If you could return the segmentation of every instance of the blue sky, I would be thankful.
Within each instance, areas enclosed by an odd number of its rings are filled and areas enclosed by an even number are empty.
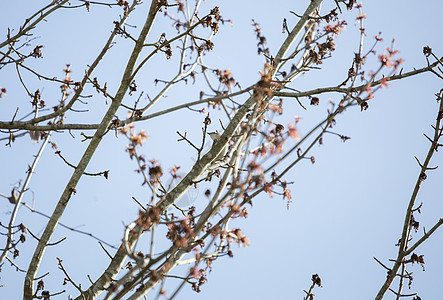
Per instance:
[[[333,135],[325,137],[324,145],[314,147],[315,165],[307,161],[288,173],[293,199],[288,211],[282,198],[263,196],[256,199],[247,220],[234,220],[231,226],[239,226],[252,242],[247,248],[234,247],[234,258],[219,257],[200,294],[195,294],[188,286],[182,291],[181,299],[241,299],[248,298],[301,299],[311,283],[311,274],[319,273],[324,287],[315,289],[316,299],[337,299],[374,298],[385,277],[386,271],[373,260],[373,255],[385,263],[396,256],[397,249],[394,245],[400,236],[405,211],[419,170],[414,155],[423,160],[429,146],[422,133],[431,134],[437,110],[434,94],[442,88],[441,80],[431,74],[426,74],[393,83],[376,94],[367,111],[352,108],[338,118],[334,131],[352,137],[345,144]],[[130,198],[147,199],[147,189],[141,186],[142,178],[133,171],[137,167],[125,152],[126,139],[109,134],[103,141],[88,168],[92,172],[111,169],[109,181],[100,177],[83,178],[77,188],[78,192],[60,222],[94,234],[116,246],[121,240],[124,226],[137,216],[137,206]],[[232,19],[232,25],[226,23],[214,38],[215,50],[205,57],[205,62],[220,69],[230,68],[236,80],[244,86],[257,82],[264,60],[257,53],[251,18],[259,23],[272,53],[276,53],[284,36],[281,31],[283,17],[290,27],[298,20],[288,11],[303,12],[309,1],[229,1],[205,1],[201,13],[218,4],[224,19]],[[91,13],[84,10],[62,10],[49,17],[35,32],[35,44],[43,44],[43,59],[31,61],[31,65],[52,76],[63,77],[62,70],[67,63],[72,65],[74,81],[82,77],[85,67],[91,63],[112,28],[112,23],[121,13],[120,9],[92,6]],[[367,37],[365,48],[372,46],[373,36],[381,32],[385,42],[376,49],[381,52],[394,38],[406,71],[427,65],[421,49],[428,44],[439,57],[443,55],[439,17],[443,4],[439,1],[430,1],[425,4],[415,1],[376,1],[363,2]],[[88,283],[87,274],[95,279],[108,261],[97,242],[87,237],[59,227],[53,237],[53,242],[67,236],[67,241],[47,250],[39,275],[50,271],[45,287],[55,292],[63,288],[76,295],[73,288],[61,286],[62,274],[57,268],[56,257],[60,257],[72,276],[85,287]],[[177,142],[176,130],[187,131],[191,138],[199,138],[202,117],[187,110],[139,124],[136,128],[145,128],[150,137],[142,149],[146,156],[160,161],[165,171],[178,163],[184,172],[192,166],[194,153],[186,144]],[[354,12],[343,14],[348,23],[347,28],[335,41],[337,50],[322,65],[323,69],[306,73],[292,85],[301,91],[324,86],[333,86],[343,81],[358,46],[358,31]],[[51,213],[72,172],[48,147],[42,158],[24,201],[47,214]],[[441,281],[443,234],[440,230],[416,252],[425,255],[426,272],[416,265],[409,269],[415,273],[411,292],[416,292],[424,299],[434,299],[443,293]],[[7,195],[14,184],[25,177],[25,172],[39,146],[27,136],[0,150],[0,192]],[[417,200],[425,203],[418,221],[428,229],[443,215],[441,170],[429,173]],[[319,106],[309,106],[305,112],[291,99],[286,99],[285,116],[281,120],[285,125],[297,116],[302,118],[298,128],[302,136],[326,114],[329,99],[337,101],[338,95],[321,95]],[[8,89],[7,97],[0,99],[0,121],[10,120],[16,108],[29,102],[12,67],[0,71],[0,85]],[[18,28],[24,19],[47,2],[9,1],[0,5],[5,13],[0,20],[0,33],[4,39],[8,28]],[[97,71],[97,76],[112,88],[119,84],[123,58],[132,45],[127,40],[119,39],[108,57]],[[159,56],[137,78],[138,88],[153,96],[162,87],[153,85],[154,78],[170,78],[172,60]],[[0,296],[10,298],[22,294],[23,275],[5,263],[0,274]],[[77,163],[85,148],[78,132],[74,139],[62,133],[54,133],[53,141],[70,161]],[[93,97],[87,100],[91,108],[90,112],[67,117],[67,123],[94,120],[107,108],[104,98],[92,92]],[[158,111],[174,103],[198,99],[200,89],[182,85],[169,93],[166,102],[157,106]],[[59,99],[59,87],[35,79],[29,74],[22,74],[32,90],[40,89],[48,104],[55,105]],[[37,236],[44,230],[45,218],[21,207],[17,223],[22,222]],[[25,269],[36,243],[28,234],[16,263]],[[152,33],[153,41],[163,31],[174,32],[167,18],[159,17]],[[135,12],[128,24],[140,26],[148,7],[147,2]],[[0,222],[7,224],[12,207],[6,200],[0,203]],[[441,153],[436,153],[431,165],[442,165]],[[375,57],[365,65],[368,71],[377,67]],[[335,3],[326,0],[322,12],[326,13]],[[220,129],[214,121],[212,129]],[[395,299],[391,294],[384,299]]]

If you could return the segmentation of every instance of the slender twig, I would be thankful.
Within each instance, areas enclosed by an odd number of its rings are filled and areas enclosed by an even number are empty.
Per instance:
[[[386,266],[379,260],[375,257],[373,257],[374,259],[375,260],[383,267],[388,271],[391,271],[391,269],[390,269]]]
[[[37,24],[46,19],[46,17],[58,9],[63,5],[67,3],[70,0],[64,0],[58,3],[58,1],[53,1],[49,4],[35,13],[31,17],[27,18],[25,22],[21,27],[18,33],[10,38],[8,35],[8,39],[1,43],[0,44],[0,48],[2,48],[9,43],[17,41],[21,37],[27,35],[29,31],[36,27]],[[30,23],[35,17],[37,19],[31,23]],[[52,6],[55,6],[50,9],[48,9]]]
[[[82,174],[89,176],[99,176],[103,175],[106,178],[108,178],[110,170],[105,170],[107,171],[104,171],[96,173],[91,173],[85,172]],[[56,154],[70,167],[74,169],[78,168],[77,167],[68,162],[61,154],[61,151],[56,151],[55,154]]]
[[[98,241],[99,244],[103,250],[112,261],[112,256],[110,254],[104,247],[101,241]]]
[[[131,79],[133,79],[147,61],[162,48],[183,37],[189,34],[194,29],[203,22],[203,20],[208,16],[206,16],[194,24],[184,32],[176,36],[169,40],[164,41],[164,42],[157,46],[155,50],[150,53],[146,58],[142,60],[135,70],[133,72],[131,76]]]
[[[17,264],[16,264],[7,256],[5,257],[7,261],[8,260],[11,264],[13,266],[17,269],[16,270],[24,273],[27,271],[25,270],[24,270],[17,266]]]
[[[118,33],[114,30],[106,42],[104,46],[99,54],[90,66],[85,72],[85,75],[79,84],[73,96],[69,102],[63,107],[52,113],[35,118],[28,121],[22,123],[24,124],[31,124],[33,125],[62,115],[71,108],[81,95],[82,92],[87,82],[88,78],[93,72],[101,61],[105,55],[109,50],[117,34]],[[123,16],[119,23],[119,26],[123,26],[131,13],[135,8],[142,1],[138,0],[134,0],[126,15]],[[93,126],[89,129],[97,129],[99,125]],[[56,129],[46,129],[43,131],[50,130],[58,130]],[[68,1],[63,1],[64,4]]]
[[[74,232],[88,236],[96,240],[100,243],[102,243],[109,247],[114,248],[112,249],[117,249],[117,247],[101,239],[89,232],[84,231],[76,229],[77,228],[72,227],[60,222],[59,225],[62,227]],[[25,202],[21,203],[32,212],[40,215],[45,217],[49,219],[51,217],[50,216],[46,214],[35,209]]]
[[[404,256],[407,256],[413,253],[414,250],[419,246],[426,240],[442,225],[443,225],[443,217],[442,219],[438,219],[440,220],[426,233],[416,242],[405,251]]]
[[[57,257],[58,263],[58,267],[64,274],[67,281],[71,282],[71,283],[79,292],[84,299],[86,299],[81,288],[81,286],[76,284],[69,275],[67,271],[65,269],[62,264],[62,260],[61,259]]]

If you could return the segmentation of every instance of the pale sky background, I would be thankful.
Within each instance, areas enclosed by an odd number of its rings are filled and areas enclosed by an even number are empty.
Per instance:
[[[312,274],[319,273],[324,287],[315,289],[316,299],[373,299],[387,276],[385,270],[373,260],[373,255],[389,266],[388,259],[395,259],[398,249],[394,245],[400,237],[405,212],[419,169],[414,156],[423,160],[430,146],[422,133],[431,134],[438,107],[434,96],[443,86],[434,74],[426,74],[396,82],[378,92],[364,113],[356,107],[339,116],[334,131],[352,137],[345,144],[333,134],[325,137],[323,146],[315,146],[311,153],[316,159],[314,166],[308,161],[299,165],[285,177],[291,182],[292,202],[288,211],[282,198],[264,195],[255,199],[247,220],[234,220],[229,227],[240,227],[252,242],[248,248],[233,247],[234,258],[223,257],[216,260],[201,293],[197,294],[187,285],[177,299],[302,299],[310,285]],[[134,172],[136,165],[125,152],[127,139],[110,134],[103,140],[87,169],[90,173],[111,169],[109,181],[99,177],[83,177],[61,221],[66,225],[89,232],[116,246],[121,242],[124,225],[136,219],[138,207],[130,198],[147,199],[147,187],[141,187],[142,178]],[[288,11],[302,13],[310,1],[208,1],[199,10],[204,13],[217,4],[224,19],[232,19],[232,25],[225,24],[214,38],[215,50],[205,57],[206,64],[222,69],[230,68],[235,78],[244,87],[257,81],[264,61],[256,52],[256,41],[250,19],[259,22],[272,54],[276,53],[282,40],[282,19],[286,18],[290,28],[298,19]],[[121,13],[120,8],[92,7],[89,13],[84,9],[57,11],[35,31],[33,45],[43,44],[43,58],[28,63],[48,75],[62,77],[66,62],[72,65],[74,81],[80,80],[87,64],[92,62],[113,27],[112,23]],[[365,50],[372,46],[373,36],[381,32],[385,42],[377,48],[378,53],[389,46],[393,37],[406,71],[427,65],[422,52],[423,46],[429,45],[438,56],[443,56],[443,44],[441,32],[442,1],[385,1],[376,0],[363,3],[367,36]],[[46,250],[38,275],[50,272],[45,281],[45,288],[53,293],[66,288],[68,293],[53,299],[66,299],[68,294],[78,295],[71,285],[62,287],[63,275],[57,268],[57,257],[61,258],[70,275],[84,287],[88,286],[87,273],[95,280],[109,261],[95,240],[59,227],[52,238],[53,242],[67,236],[67,241]],[[190,111],[182,111],[136,125],[146,130],[150,137],[142,149],[147,158],[160,160],[165,174],[176,163],[184,173],[192,166],[193,151],[186,144],[177,142],[176,131],[187,132],[191,138],[199,139],[202,116]],[[354,22],[357,12],[344,13],[348,28],[335,40],[337,50],[322,65],[323,70],[309,72],[290,85],[300,90],[337,85],[344,80],[358,46],[358,29]],[[42,157],[24,201],[44,213],[51,214],[72,172],[48,147]],[[424,255],[426,272],[416,265],[408,269],[414,273],[412,290],[404,289],[404,293],[417,292],[422,299],[440,299],[443,294],[443,228],[415,252]],[[1,140],[0,157],[0,193],[9,194],[13,185],[26,176],[25,171],[40,147],[25,135],[7,148]],[[443,174],[439,170],[428,173],[417,202],[424,202],[421,214],[415,218],[429,230],[443,215]],[[10,120],[17,106],[31,108],[12,66],[0,70],[0,86],[7,88],[7,96],[0,99],[0,121]],[[280,120],[285,126],[296,116],[302,117],[297,129],[302,135],[325,116],[329,99],[336,100],[342,96],[322,94],[319,106],[309,106],[306,113],[291,99],[285,99],[285,117]],[[16,29],[37,9],[46,5],[48,1],[20,1],[1,2],[0,40],[4,41],[8,27]],[[121,69],[131,42],[120,38],[95,75],[115,89],[120,80]],[[162,86],[154,86],[153,79],[171,79],[170,63],[175,74],[174,57],[170,62],[160,55],[139,75],[137,87],[153,96]],[[0,275],[0,299],[18,299],[22,297],[23,276],[5,261]],[[73,139],[67,134],[55,133],[52,139],[70,162],[77,163],[85,148],[78,131]],[[39,88],[49,107],[59,101],[59,87],[37,80],[23,71],[23,75],[32,92]],[[197,100],[200,88],[182,85],[168,93],[167,103],[158,105],[155,111],[175,103]],[[106,109],[105,100],[94,91],[93,97],[85,100],[93,107],[89,113],[68,116],[67,123],[99,119],[99,113]],[[37,236],[43,232],[47,219],[21,207],[17,223],[23,222]],[[19,247],[20,257],[14,262],[26,269],[37,242],[27,233],[27,242]],[[158,17],[149,41],[153,41],[164,31],[174,32],[167,18]],[[134,14],[127,24],[140,26],[148,8],[148,0]],[[0,223],[8,223],[12,207],[3,197],[0,202]],[[443,157],[437,152],[430,166],[443,165]],[[321,13],[328,13],[334,2],[326,0]],[[377,68],[376,57],[364,67],[369,71]],[[211,130],[220,129],[214,113]],[[205,201],[201,187],[195,201]],[[23,117],[28,111],[19,110],[18,116]],[[170,278],[171,288],[179,283]],[[131,105],[135,97],[124,100]],[[384,299],[395,299],[391,293]],[[121,110],[119,115],[123,118],[126,112]],[[0,248],[6,243],[2,238]]]

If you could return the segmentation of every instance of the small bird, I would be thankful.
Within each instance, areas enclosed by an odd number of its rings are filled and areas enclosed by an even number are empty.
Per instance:
[[[208,134],[213,141],[213,143],[215,143],[219,140],[221,135],[217,132],[219,131],[214,131],[216,132],[208,132]],[[227,145],[225,145],[221,152],[218,155],[214,160],[214,162],[217,161],[222,160],[224,157],[227,151]]]
[[[40,131],[33,131],[29,130],[28,132],[32,140],[36,143],[38,143],[40,139]]]

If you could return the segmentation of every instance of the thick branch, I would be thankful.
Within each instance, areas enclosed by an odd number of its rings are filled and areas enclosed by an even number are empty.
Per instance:
[[[142,49],[144,43],[151,29],[158,10],[157,1],[152,1],[149,13],[146,21],[142,29],[139,37],[134,47],[122,77],[120,86],[116,94],[115,99],[111,104],[89,144],[68,183],[45,229],[35,250],[32,260],[31,260],[25,280],[24,291],[24,299],[32,299],[33,291],[33,282],[40,264],[47,245],[74,191],[76,186],[84,172],[106,131],[122,101],[131,83],[130,79],[138,58]]]
[[[284,57],[301,32],[304,28],[307,23],[310,19],[310,15],[320,6],[323,1],[321,0],[312,0],[310,4],[301,18],[294,27],[280,48],[275,58],[276,63],[274,72],[278,71],[281,64],[283,63]]]
[[[418,177],[406,211],[402,233],[397,257],[394,265],[385,282],[379,291],[375,299],[380,300],[382,299],[392,283],[409,251],[407,251],[408,237],[411,224],[412,213],[417,196],[424,178],[423,177],[428,169],[428,166],[435,151],[442,131],[441,124],[442,119],[440,114],[443,110],[443,101],[440,100],[439,111],[434,129],[434,135],[433,142],[430,146],[425,160],[421,167],[420,173]],[[414,245],[414,249],[422,242],[421,240],[426,237],[426,235]],[[436,230],[441,225],[441,221],[432,229]]]
[[[350,88],[333,87],[319,88],[313,90],[302,92],[295,92],[297,93],[289,92],[284,92],[278,91],[274,92],[274,96],[279,97],[305,97],[325,93],[333,92],[337,92],[347,94],[357,91],[365,90],[367,87],[367,83],[362,85]],[[433,70],[437,66],[439,62],[438,61],[426,67],[414,70],[406,73],[395,75],[388,77],[384,78],[384,80],[392,81],[401,79],[427,72]],[[370,83],[370,87],[378,86],[381,84],[382,80],[378,80]]]
[[[73,130],[93,130],[98,128],[100,124],[62,124],[40,125],[34,125],[29,121],[24,122],[0,122],[0,129],[6,129],[10,130],[14,129],[23,130],[44,131]],[[200,104],[206,103],[217,102],[224,99],[240,95],[251,90],[252,90],[252,86],[239,91],[229,94],[216,96],[200,100],[190,102],[166,109],[152,114],[137,118],[137,117],[124,120],[120,121],[120,127],[139,121],[147,120],[178,110]]]

